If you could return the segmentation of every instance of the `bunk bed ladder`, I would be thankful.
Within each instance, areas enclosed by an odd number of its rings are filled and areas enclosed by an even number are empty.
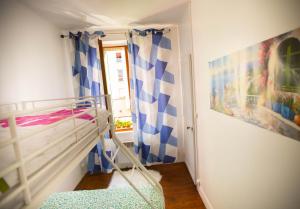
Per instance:
[[[112,141],[113,141],[117,148],[116,151],[112,157],[108,156],[106,152],[107,151],[104,140],[105,140],[103,135],[100,136],[102,145],[103,147],[103,154],[108,161],[110,162],[114,169],[120,173],[120,174],[137,193],[143,198],[152,209],[156,209],[152,202],[141,192],[140,188],[135,185],[134,184],[123,172],[119,167],[114,161],[115,158],[118,152],[120,151],[131,161],[133,165],[132,172],[135,172],[135,170],[141,174],[145,179],[159,194],[163,195],[163,190],[161,185],[160,184],[151,174],[137,158],[118,138],[115,133],[115,131],[112,114],[109,117],[109,121]],[[110,113],[112,113],[112,109],[111,100],[110,95],[107,95],[107,108]]]

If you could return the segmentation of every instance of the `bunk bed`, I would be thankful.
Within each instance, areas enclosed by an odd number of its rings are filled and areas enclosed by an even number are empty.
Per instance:
[[[0,106],[0,178],[2,192],[0,196],[0,208],[116,208],[151,208],[156,209],[164,208],[163,190],[161,186],[151,175],[135,156],[115,135],[110,94],[99,97],[92,97],[70,98],[51,100],[27,101],[19,104],[15,103]],[[131,187],[125,188],[116,188],[100,190],[54,193],[56,187],[85,159],[89,151],[101,140],[104,157],[112,164],[113,168],[123,176]],[[133,172],[139,172],[150,184],[146,187],[140,187],[126,177],[114,161],[118,152],[122,152],[133,164]],[[104,135],[109,131],[110,139],[117,147],[112,156],[107,155],[107,144]]]

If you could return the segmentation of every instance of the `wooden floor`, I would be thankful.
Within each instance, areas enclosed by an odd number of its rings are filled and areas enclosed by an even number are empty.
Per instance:
[[[146,168],[159,171],[162,176],[161,182],[164,192],[166,205],[166,209],[206,209],[198,193],[185,164],[183,163],[177,163],[173,164],[168,164],[151,166]],[[85,190],[105,188],[108,186],[112,174],[99,174],[89,175],[87,174],[76,187],[76,190]]]

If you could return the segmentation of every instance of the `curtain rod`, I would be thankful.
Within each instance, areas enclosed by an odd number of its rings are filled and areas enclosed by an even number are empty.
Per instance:
[[[170,28],[166,28],[158,29],[151,28],[142,30],[136,29],[134,29],[129,32],[131,33],[135,33],[139,34],[144,33],[146,34],[151,33],[151,30],[155,30],[154,33],[155,34],[158,32],[167,33],[171,31],[171,30]]]
[[[109,33],[104,33],[102,37],[105,37],[107,35],[125,35],[125,36],[129,33],[127,32],[107,32]],[[70,36],[68,35],[61,34],[60,37],[63,38],[70,38]],[[96,34],[91,34],[91,36],[94,35]]]
[[[107,35],[124,35],[126,36],[130,33],[126,32],[106,32],[108,33],[104,33],[102,37],[105,37]],[[169,28],[165,28],[161,30],[164,32],[166,32],[166,33],[171,31],[171,29]],[[61,34],[60,37],[63,38],[70,38],[70,36],[68,35]],[[132,32],[137,33],[138,33],[138,31],[132,30]],[[146,31],[147,29],[145,30],[140,30],[142,31]],[[91,34],[91,36],[94,35],[96,34]],[[148,33],[147,31],[146,33]]]

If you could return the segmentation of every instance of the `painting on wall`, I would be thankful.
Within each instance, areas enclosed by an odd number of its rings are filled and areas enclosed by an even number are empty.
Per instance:
[[[210,62],[209,65],[211,80],[210,105],[213,110],[235,117],[250,123],[294,139],[300,141],[300,28],[267,40],[255,45],[227,56],[222,57]]]

